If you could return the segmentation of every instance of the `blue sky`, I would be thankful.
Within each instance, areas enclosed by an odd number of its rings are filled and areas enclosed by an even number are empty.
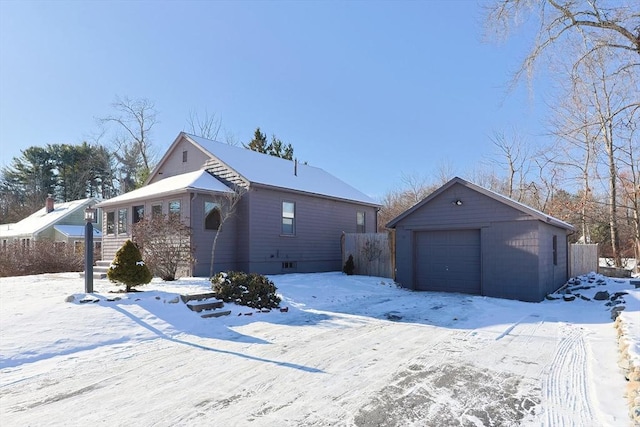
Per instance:
[[[523,39],[501,44],[482,43],[482,9],[476,1],[339,2],[329,1],[191,1],[71,1],[0,1],[0,166],[7,166],[24,148],[55,143],[78,143],[90,139],[99,129],[95,118],[112,114],[111,104],[117,96],[152,99],[158,112],[159,123],[153,128],[152,141],[160,155],[182,130],[186,130],[190,112],[215,114],[222,119],[221,141],[227,133],[240,142],[249,142],[256,127],[294,146],[296,157],[333,174],[375,198],[402,185],[403,174],[433,179],[443,166],[465,178],[495,151],[489,137],[495,132],[516,130],[535,145],[543,140],[545,107],[537,93],[529,94],[525,83],[509,94],[506,87],[528,48]]]

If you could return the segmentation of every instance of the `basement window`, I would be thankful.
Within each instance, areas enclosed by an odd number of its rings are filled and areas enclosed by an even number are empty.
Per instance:
[[[296,262],[294,261],[286,261],[282,262],[282,269],[285,270],[292,270],[296,268]]]

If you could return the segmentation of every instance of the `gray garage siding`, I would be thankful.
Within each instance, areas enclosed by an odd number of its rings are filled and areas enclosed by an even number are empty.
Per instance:
[[[537,252],[539,247],[538,230],[539,221],[530,220],[528,221],[514,221],[494,223],[485,232],[483,236],[483,257],[484,273],[483,288],[484,294],[496,297],[529,301],[539,301],[539,276]]]
[[[567,280],[567,233],[573,231],[572,226],[521,204],[458,178],[454,178],[434,193],[390,222],[388,226],[396,230],[396,281],[404,287],[412,289],[451,290],[451,285],[424,285],[438,275],[437,269],[455,263],[455,257],[464,252],[455,250],[456,244],[429,253],[425,251],[423,240],[432,232],[452,233],[457,230],[479,229],[480,253],[480,292],[461,282],[458,288],[465,292],[526,301],[541,301],[547,293],[554,291]],[[465,262],[459,262],[460,275],[475,276]],[[553,235],[556,235],[556,263],[554,263]],[[447,262],[447,255],[454,258]],[[463,204],[456,204],[455,200],[460,200]]]

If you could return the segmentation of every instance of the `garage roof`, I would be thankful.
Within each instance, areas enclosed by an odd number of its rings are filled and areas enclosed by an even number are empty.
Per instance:
[[[408,209],[387,224],[387,228],[395,228],[398,222],[405,218],[418,209],[454,185],[459,184],[480,193],[540,220],[570,231],[576,231],[572,225],[544,213],[514,200],[510,198],[470,182],[458,177],[455,177],[412,207]]]

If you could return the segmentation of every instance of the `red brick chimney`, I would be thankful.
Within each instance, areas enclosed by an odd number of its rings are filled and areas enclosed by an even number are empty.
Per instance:
[[[51,194],[49,194],[46,200],[46,206],[45,204],[46,209],[46,213],[49,213],[53,211],[54,209],[54,199]]]

